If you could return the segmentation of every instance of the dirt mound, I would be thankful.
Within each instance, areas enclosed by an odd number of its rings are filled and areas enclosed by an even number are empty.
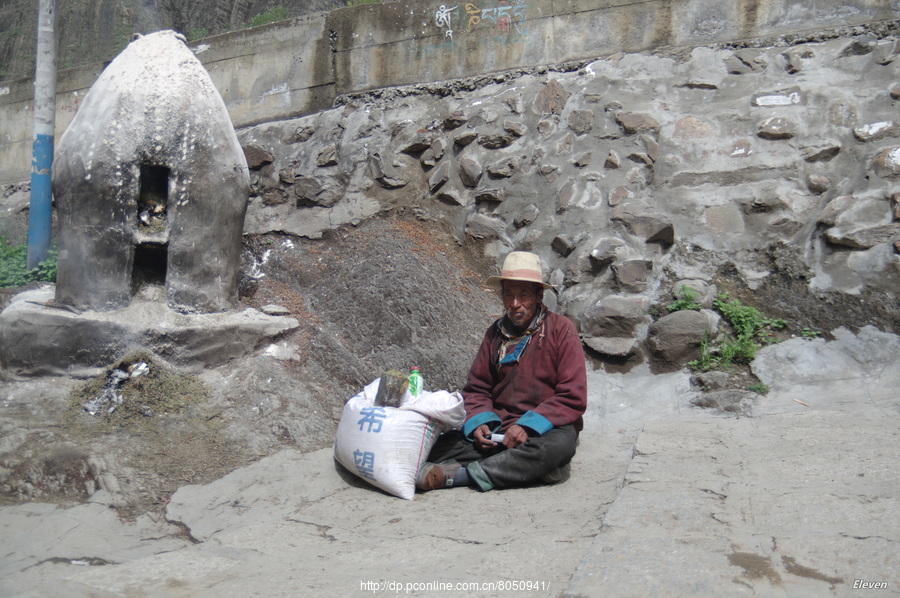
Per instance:
[[[408,370],[418,365],[424,375],[426,388],[460,389],[487,325],[499,315],[499,302],[493,293],[482,286],[490,267],[467,254],[451,237],[432,224],[411,220],[371,220],[360,226],[331,234],[319,242],[268,234],[248,240],[244,271],[257,272],[254,279],[245,279],[243,301],[262,308],[268,302],[284,306],[305,325],[300,333],[308,359],[342,394],[353,393],[387,369]]]

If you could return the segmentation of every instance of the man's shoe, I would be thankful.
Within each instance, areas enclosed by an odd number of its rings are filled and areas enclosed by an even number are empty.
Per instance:
[[[421,491],[427,491],[453,487],[454,478],[461,465],[457,463],[443,464],[426,463],[424,463],[417,476],[416,483],[416,488]]]
[[[569,479],[571,471],[571,463],[569,462],[562,466],[554,469],[542,476],[541,481],[547,484],[556,484],[561,483]]]

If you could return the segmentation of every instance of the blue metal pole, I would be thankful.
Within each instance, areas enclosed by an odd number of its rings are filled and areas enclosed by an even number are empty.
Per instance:
[[[40,0],[38,27],[35,79],[33,150],[26,265],[29,269],[37,267],[39,263],[47,258],[50,244],[52,207],[51,175],[54,145],[56,100],[56,42],[57,0]]]

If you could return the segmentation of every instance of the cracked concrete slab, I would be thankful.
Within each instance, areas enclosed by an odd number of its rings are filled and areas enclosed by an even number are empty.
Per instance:
[[[687,371],[655,376],[640,368],[626,375],[589,371],[590,405],[570,481],[554,486],[480,493],[467,489],[432,492],[404,502],[363,484],[335,466],[330,449],[306,454],[286,450],[203,486],[184,486],[173,496],[166,514],[172,523],[152,533],[117,521],[95,504],[70,509],[30,504],[0,509],[0,527],[12,540],[1,562],[0,595],[37,596],[407,595],[526,596],[540,597],[765,595],[798,597],[858,595],[857,580],[888,585],[866,591],[869,596],[897,595],[900,584],[897,460],[900,439],[895,421],[900,405],[895,397],[900,338],[870,330],[857,334],[837,333],[831,342],[797,339],[764,349],[754,365],[769,376],[772,392],[755,403],[752,417],[737,417],[694,407]],[[84,529],[92,521],[93,533],[48,534],[41,529]],[[516,593],[505,589],[517,581],[538,582],[531,590]]]

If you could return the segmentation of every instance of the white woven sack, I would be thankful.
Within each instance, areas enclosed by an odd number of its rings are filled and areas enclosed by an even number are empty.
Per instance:
[[[348,470],[374,486],[403,499],[412,500],[415,494],[415,481],[418,470],[427,457],[439,435],[445,431],[462,424],[465,414],[460,394],[445,391],[425,392],[414,399],[408,396],[400,408],[374,406],[380,379],[376,379],[345,404],[337,432],[334,447],[335,458]]]

